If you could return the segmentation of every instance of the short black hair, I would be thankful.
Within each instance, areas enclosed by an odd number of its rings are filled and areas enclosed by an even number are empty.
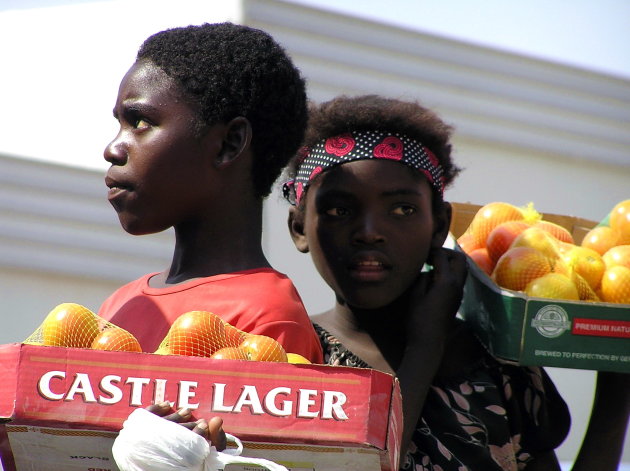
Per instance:
[[[226,23],[194,25],[169,29],[152,35],[142,44],[137,55],[137,61],[148,60],[160,68],[179,85],[184,96],[197,106],[202,124],[226,123],[239,116],[247,118],[252,126],[252,146],[254,157],[252,181],[255,195],[262,198],[271,192],[272,186],[302,141],[307,118],[307,105],[304,79],[284,49],[266,32],[246,26]]]
[[[403,134],[421,143],[434,153],[443,169],[444,187],[449,186],[461,170],[454,162],[451,155],[452,147],[450,141],[453,130],[452,126],[448,125],[433,111],[423,106],[418,101],[406,101],[375,95],[348,96],[344,95],[320,104],[311,103],[309,107],[309,117],[303,147],[310,148],[322,140],[351,131],[364,131],[377,130]],[[298,152],[291,160],[287,168],[288,179],[294,179],[303,156],[303,152]],[[441,196],[433,201],[443,201]]]

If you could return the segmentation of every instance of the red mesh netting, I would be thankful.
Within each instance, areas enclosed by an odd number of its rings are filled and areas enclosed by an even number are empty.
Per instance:
[[[42,323],[23,343],[35,345],[86,348],[102,350],[138,352],[142,351],[139,342],[131,333],[101,318],[84,306],[74,303],[62,303],[54,308],[47,316]]]
[[[287,361],[287,356],[285,350],[275,339],[261,335],[250,334],[240,330],[223,320],[215,314],[207,311],[191,311],[181,315],[172,325],[168,333],[155,353],[162,354],[184,355],[228,359],[235,359],[265,361]]]
[[[175,320],[155,354],[197,356],[224,359],[229,359],[307,363],[306,359],[294,354],[287,354],[281,344],[271,337],[247,333],[224,321],[216,314],[206,311],[191,311],[183,314]],[[84,348],[117,351],[142,352],[141,346],[135,337],[126,330],[106,321],[84,306],[74,303],[63,303],[54,308],[35,331],[22,343],[36,345]]]

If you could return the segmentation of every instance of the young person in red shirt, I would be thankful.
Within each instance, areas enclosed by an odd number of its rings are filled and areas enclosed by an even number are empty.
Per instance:
[[[261,245],[263,200],[303,138],[307,112],[304,80],[284,50],[266,32],[240,25],[222,23],[169,29],[151,36],[143,43],[133,64],[121,82],[113,113],[121,127],[103,153],[110,165],[105,181],[109,189],[108,198],[117,213],[123,229],[133,235],[153,234],[174,227],[175,247],[170,266],[160,273],[150,273],[120,288],[102,304],[98,315],[136,335],[144,351],[155,352],[176,317],[190,310],[209,310],[243,331],[275,337],[288,352],[297,353],[316,363],[322,361],[321,347],[297,291],[289,279],[269,266]]]

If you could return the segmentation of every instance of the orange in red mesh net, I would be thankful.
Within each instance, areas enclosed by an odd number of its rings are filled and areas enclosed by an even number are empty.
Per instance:
[[[295,354],[287,354],[281,344],[271,337],[247,333],[222,320],[219,316],[207,311],[190,311],[177,318],[155,354],[166,354],[209,357],[219,359],[231,359],[301,363],[309,362],[301,356],[297,361]],[[74,303],[62,303],[54,308],[47,316],[42,323],[23,343],[35,345],[69,347],[114,351],[143,352],[139,342],[130,332],[103,319],[84,306]]]
[[[90,348],[92,343],[100,331],[99,320],[97,316],[89,309],[81,305],[73,303],[62,303],[51,310],[37,330],[24,342],[38,345],[72,347],[81,348]]]
[[[221,318],[211,312],[203,311],[190,311],[179,316],[171,326],[167,335],[156,353],[179,355],[208,357],[218,350],[226,345],[226,337],[224,323]]]
[[[275,339],[262,335],[248,335],[240,345],[241,349],[245,350],[250,360],[259,361],[266,361],[287,362],[287,356],[284,348]]]
[[[251,334],[240,330],[223,320],[215,314],[207,311],[191,311],[181,315],[172,325],[167,335],[156,352],[160,354],[166,354],[198,356],[227,359],[237,359],[261,361],[287,361],[287,356],[285,350],[275,339],[262,335]]]
[[[239,347],[223,347],[212,354],[209,358],[218,359],[222,359],[245,360],[249,360],[248,356],[245,350]]]
[[[116,326],[112,326],[101,331],[92,343],[91,348],[98,350],[113,351],[142,352],[142,349],[138,341],[131,333],[124,329]]]
[[[42,323],[23,343],[37,345],[83,348],[92,348],[102,350],[111,350],[141,352],[141,348],[137,340],[131,333],[101,318],[89,309],[79,304],[73,303],[62,303],[55,307],[47,316]]]

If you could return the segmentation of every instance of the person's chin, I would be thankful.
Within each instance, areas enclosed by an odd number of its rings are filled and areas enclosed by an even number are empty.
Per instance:
[[[388,293],[382,293],[375,287],[368,287],[360,292],[355,292],[344,298],[347,305],[353,308],[363,310],[377,310],[382,309],[392,304],[397,298]]]

